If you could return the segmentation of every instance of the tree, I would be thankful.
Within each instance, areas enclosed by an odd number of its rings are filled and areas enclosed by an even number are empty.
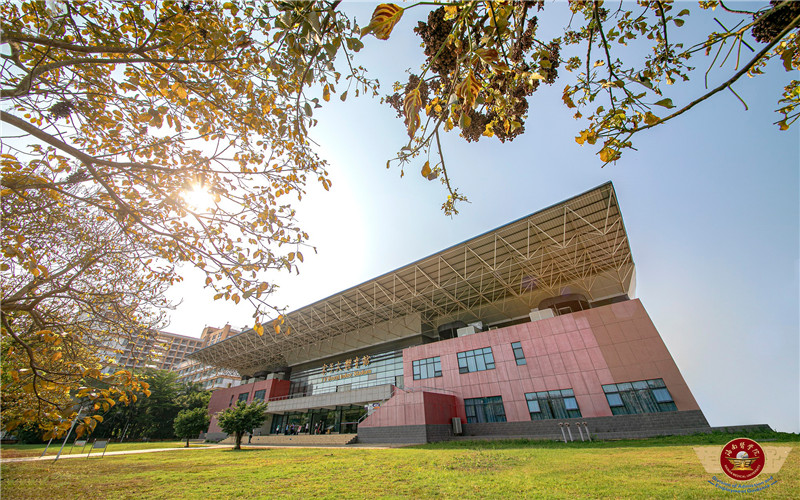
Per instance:
[[[177,374],[174,372],[147,368],[139,374],[140,380],[148,386],[149,396],[140,392],[132,394],[139,397],[127,404],[117,405],[107,411],[97,411],[98,416],[103,419],[94,431],[95,435],[120,439],[169,439],[174,437],[174,422],[180,412],[200,408],[206,410],[211,394],[203,390],[199,384],[183,384],[177,381]]]
[[[676,13],[676,3],[666,0],[642,0],[635,3],[611,3],[600,0],[570,0],[569,6],[572,16],[564,35],[550,40],[537,38],[537,29],[549,20],[539,18],[540,12],[561,9],[563,5],[540,2],[469,2],[445,4],[430,11],[426,22],[419,22],[414,31],[421,37],[426,59],[419,74],[411,74],[407,83],[395,83],[396,93],[385,99],[405,121],[409,140],[395,159],[403,166],[422,154],[421,175],[430,180],[440,177],[450,194],[443,207],[446,213],[457,212],[456,203],[464,198],[450,182],[440,142],[440,131],[458,130],[468,142],[491,136],[507,142],[522,134],[529,111],[528,98],[543,84],[554,85],[558,79],[570,78],[562,93],[565,106],[575,110],[574,118],[585,120],[586,127],[575,140],[579,144],[599,145],[598,155],[604,164],[618,160],[626,149],[633,148],[632,137],[676,118],[725,89],[737,95],[733,85],[743,75],[756,76],[764,72],[769,59],[779,58],[787,72],[800,70],[800,2],[775,0],[755,11],[731,9],[721,0],[700,1],[695,16],[707,15],[719,9],[714,18],[721,30],[709,33],[707,39],[685,46],[679,29],[690,22],[691,11],[685,8]],[[710,60],[705,76],[707,86],[713,66],[719,62],[726,73],[721,82],[696,99],[678,106],[668,95],[669,86],[697,77],[689,63],[704,54]],[[405,11],[426,5],[424,1],[404,8],[389,3],[376,7],[370,24],[363,32],[386,40],[400,22]],[[792,79],[778,102],[779,128],[785,130],[800,117],[800,80]],[[634,54],[633,63],[623,62],[627,45],[638,45],[646,56],[641,60]],[[566,78],[558,69],[574,74]]]
[[[189,410],[181,410],[178,414],[173,423],[175,435],[180,438],[186,438],[186,447],[189,447],[189,439],[197,436],[202,432],[207,430],[210,423],[210,418],[206,408],[196,408]]]
[[[324,99],[341,77],[331,62],[337,53],[359,50],[358,29],[334,10],[338,2],[241,2],[83,2],[0,2],[3,25],[2,103],[3,140],[0,149],[2,180],[2,331],[4,355],[3,424],[7,429],[30,421],[55,434],[64,433],[76,411],[75,398],[83,398],[105,410],[110,404],[131,402],[144,387],[128,370],[103,376],[105,361],[98,351],[121,338],[134,340],[164,325],[165,288],[181,279],[177,266],[186,263],[204,271],[216,298],[256,305],[255,329],[268,335],[289,334],[289,327],[266,299],[274,288],[269,270],[296,270],[308,237],[295,223],[293,208],[284,199],[302,196],[307,180],[330,186],[324,162],[311,150],[307,134],[320,99],[305,97],[303,88],[316,84],[324,86]],[[344,80],[358,92],[372,87],[355,67]],[[262,323],[268,313],[275,319],[266,329]]]
[[[235,445],[234,449],[241,449],[241,441],[244,433],[253,431],[253,429],[260,427],[267,417],[266,411],[268,403],[260,401],[253,402],[249,405],[242,401],[239,401],[236,406],[231,407],[217,414],[218,422],[221,429],[228,434],[234,434],[235,438]]]

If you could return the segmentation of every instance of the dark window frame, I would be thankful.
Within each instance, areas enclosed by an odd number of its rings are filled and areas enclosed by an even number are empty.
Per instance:
[[[677,411],[676,405],[663,379],[654,379],[603,385],[603,389],[608,403],[613,415],[641,414]]]
[[[527,364],[523,349],[522,350],[521,342],[513,342],[511,345],[512,349],[515,359],[516,363],[518,366]]]
[[[491,347],[485,347],[468,351],[458,352],[457,357],[459,369],[459,373],[462,374],[495,369],[495,363]]]
[[[425,379],[442,377],[441,360],[439,356],[421,359],[412,361],[412,368],[413,380],[423,380]]]
[[[465,413],[467,417],[467,423],[482,423],[507,422],[506,414],[501,396],[490,396],[488,397],[469,398],[464,399],[465,409]]]
[[[563,419],[568,418],[583,418],[572,388],[555,390],[525,393],[526,402],[531,420]]]

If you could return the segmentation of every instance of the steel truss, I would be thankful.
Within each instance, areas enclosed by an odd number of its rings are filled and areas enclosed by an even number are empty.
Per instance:
[[[487,324],[526,314],[544,299],[568,293],[582,293],[589,301],[615,294],[626,293],[631,285],[634,267],[626,233],[615,193],[611,182],[366,282],[290,313],[286,316],[291,335],[269,333],[259,337],[252,329],[194,353],[189,357],[206,364],[235,369],[244,374],[277,370],[286,365],[286,353],[357,334],[358,330],[413,314],[420,314],[424,327],[434,330],[436,326],[456,320],[469,322],[479,320]]]

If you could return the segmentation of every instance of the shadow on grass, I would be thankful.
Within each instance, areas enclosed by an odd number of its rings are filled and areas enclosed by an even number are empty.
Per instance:
[[[566,443],[562,441],[524,439],[480,440],[481,439],[448,441],[411,446],[408,448],[431,449],[561,449],[567,448],[584,449],[607,448],[635,448],[659,446],[674,446],[723,445],[735,438],[746,437],[759,442],[779,441],[784,442],[800,442],[800,434],[769,431],[729,432],[718,432],[700,433],[682,436],[664,436],[642,439],[632,439],[581,441],[574,441]]]

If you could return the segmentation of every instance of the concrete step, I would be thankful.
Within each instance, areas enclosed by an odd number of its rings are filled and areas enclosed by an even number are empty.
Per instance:
[[[290,446],[342,446],[354,443],[357,438],[357,434],[337,434],[315,435],[299,434],[301,435],[281,435],[253,436],[249,443],[253,445]],[[234,444],[235,440],[233,436],[229,437],[221,441],[220,444]],[[248,437],[246,436],[242,439],[242,444],[248,444]]]

